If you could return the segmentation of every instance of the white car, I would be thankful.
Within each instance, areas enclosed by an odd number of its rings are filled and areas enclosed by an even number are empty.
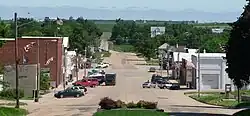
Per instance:
[[[104,68],[110,67],[108,66],[111,64],[107,63],[101,63],[97,65],[97,67]]]
[[[156,84],[150,82],[146,82],[142,84],[142,87],[145,88],[152,88],[150,87],[156,88]]]
[[[170,89],[180,89],[180,85],[179,85],[178,81],[174,80],[167,80],[169,81],[164,81],[159,84],[158,85],[159,88],[162,89],[167,89],[165,88]]]

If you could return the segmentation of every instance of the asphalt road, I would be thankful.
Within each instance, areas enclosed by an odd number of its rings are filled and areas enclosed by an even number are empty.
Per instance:
[[[113,52],[110,58],[104,59],[108,62],[112,63],[112,66],[105,70],[108,72],[113,72],[117,73],[117,82],[116,86],[111,87],[101,86],[94,88],[89,88],[89,92],[86,96],[79,98],[71,98],[57,99],[53,97],[53,93],[47,95],[40,99],[40,103],[29,103],[28,108],[30,112],[30,116],[91,116],[95,112],[98,107],[98,103],[102,97],[109,97],[115,100],[119,99],[127,102],[131,101],[135,102],[141,100],[154,101],[158,102],[158,107],[163,108],[166,112],[170,112],[171,115],[179,115],[202,116],[206,116],[210,115],[215,116],[218,114],[232,114],[238,110],[230,109],[225,109],[218,107],[203,104],[195,101],[188,97],[184,95],[184,92],[189,90],[164,90],[156,88],[148,89],[143,89],[141,86],[142,83],[150,79],[151,74],[147,72],[148,68],[140,66],[139,67],[134,65],[136,63],[132,62],[126,61],[126,59],[130,58],[136,58],[133,54],[129,54]]]

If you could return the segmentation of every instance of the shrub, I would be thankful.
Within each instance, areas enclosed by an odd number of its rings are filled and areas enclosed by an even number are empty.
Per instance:
[[[16,99],[16,89],[6,89],[0,92],[0,96],[5,98]],[[19,96],[20,98],[24,97],[24,91],[20,89],[19,92]]]
[[[127,108],[137,108],[137,104],[134,103],[134,102],[130,102],[126,104]]]
[[[100,105],[101,109],[107,109],[105,110],[115,109],[116,107],[116,101],[113,100],[107,97],[104,97],[104,99],[103,97],[99,103],[99,107]]]
[[[126,106],[125,102],[121,101],[122,100],[117,100],[116,103],[116,108],[121,108],[126,107]]]
[[[143,100],[139,100],[141,101],[137,102],[137,107],[139,108],[143,108],[144,104],[145,106],[145,101]]]
[[[151,102],[145,101],[145,104],[144,102],[143,108],[148,109],[156,109],[157,108],[157,104],[159,103],[155,102]]]

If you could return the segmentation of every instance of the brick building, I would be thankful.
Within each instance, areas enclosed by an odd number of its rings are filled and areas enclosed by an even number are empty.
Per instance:
[[[65,45],[62,43],[65,43],[64,37],[22,37],[18,39],[18,45],[19,51],[18,58],[20,59],[19,64],[37,64],[38,60],[38,56],[39,58],[40,64],[40,68],[42,69],[46,68],[50,70],[50,77],[53,84],[53,86],[57,86],[63,82],[63,57],[64,49]],[[5,40],[6,42],[0,49],[0,64],[5,65],[10,65],[15,64],[15,39],[13,38],[0,38],[0,40]],[[39,49],[39,56],[37,53]],[[66,38],[67,40],[66,41],[68,42],[68,38]],[[37,42],[38,44],[39,42],[39,48],[38,46]]]

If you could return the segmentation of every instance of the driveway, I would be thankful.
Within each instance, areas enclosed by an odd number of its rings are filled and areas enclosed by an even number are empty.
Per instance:
[[[112,66],[106,69],[105,68],[106,72],[113,72],[117,73],[117,81],[116,86],[108,87],[100,86],[96,88],[89,88],[89,92],[86,96],[79,98],[73,98],[57,99],[53,97],[53,93],[47,95],[40,99],[40,103],[29,103],[28,109],[32,113],[28,116],[44,116],[42,115],[51,116],[91,116],[95,112],[98,107],[98,103],[102,97],[109,97],[115,100],[119,99],[128,102],[133,101],[135,102],[141,100],[154,101],[158,102],[158,107],[164,109],[172,115],[188,115],[192,116],[197,115],[201,116],[203,115],[207,116],[209,114],[215,115],[218,114],[233,114],[237,110],[228,109],[224,109],[219,107],[203,104],[196,101],[184,95],[185,90],[164,90],[156,88],[152,89],[143,89],[141,86],[142,83],[150,79],[151,74],[147,72],[148,68],[142,68],[134,65],[134,63],[125,59],[132,58],[136,58],[133,54],[121,53],[112,51],[111,57],[103,60],[112,63]]]

